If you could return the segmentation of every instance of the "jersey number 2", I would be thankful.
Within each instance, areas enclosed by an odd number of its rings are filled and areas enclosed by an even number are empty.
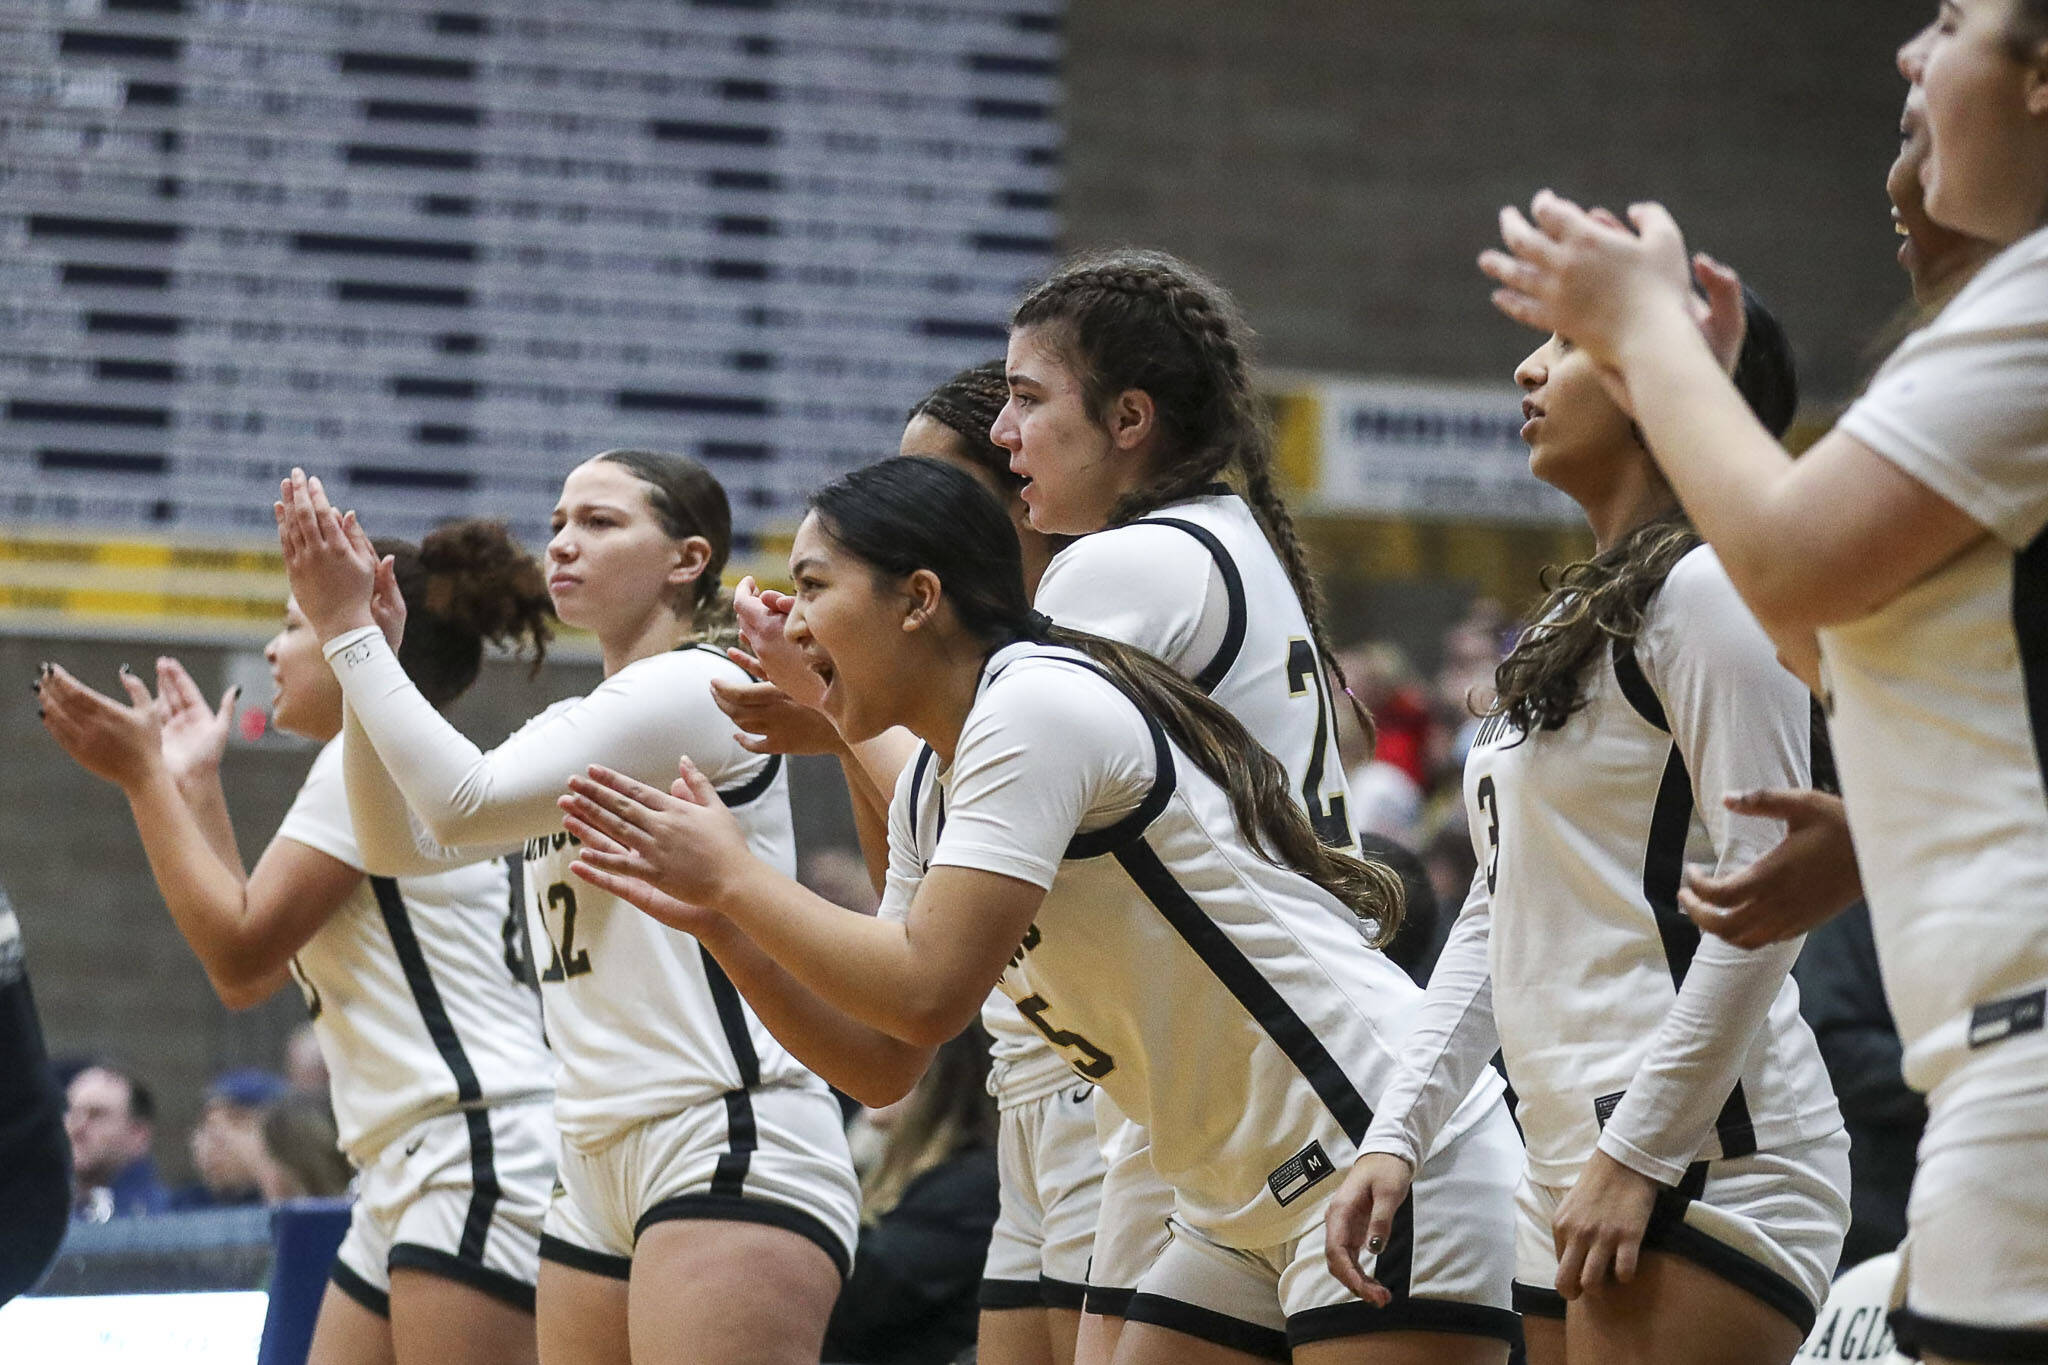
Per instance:
[[[1326,675],[1312,641],[1298,637],[1289,640],[1287,668],[1291,696],[1305,696],[1313,689],[1318,710],[1313,745],[1303,784],[1302,797],[1317,839],[1330,848],[1355,849],[1357,836],[1351,827],[1344,795],[1322,792],[1326,753],[1335,724],[1332,699]]]
[[[1054,1027],[1045,1017],[1050,1004],[1041,996],[1033,994],[1016,1001],[1017,1009],[1054,1047],[1073,1049],[1082,1055],[1080,1060],[1068,1059],[1075,1070],[1092,1080],[1099,1080],[1114,1070],[1114,1059],[1079,1034]]]
[[[587,949],[579,950],[574,944],[577,904],[572,886],[558,882],[547,888],[546,899],[548,909],[560,909],[563,915],[562,935],[558,941],[549,933],[551,952],[550,963],[539,979],[544,982],[558,982],[590,972],[592,968]],[[543,914],[544,928],[547,919]]]

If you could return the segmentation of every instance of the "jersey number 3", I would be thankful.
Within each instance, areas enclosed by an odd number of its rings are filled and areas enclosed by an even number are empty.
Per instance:
[[[592,967],[587,949],[576,949],[575,944],[577,902],[573,888],[565,883],[556,883],[547,888],[545,908],[562,912],[562,932],[558,941],[549,929],[551,954],[549,964],[539,978],[543,982],[558,982],[590,972]],[[547,916],[542,914],[543,926],[547,928]]]
[[[1355,850],[1358,835],[1351,827],[1344,794],[1322,792],[1326,756],[1335,724],[1331,694],[1317,651],[1310,640],[1297,637],[1289,640],[1287,670],[1291,696],[1300,697],[1313,691],[1318,709],[1312,749],[1303,782],[1302,798],[1316,836],[1328,848]]]
[[[1475,790],[1476,802],[1487,821],[1486,835],[1488,851],[1485,878],[1489,895],[1495,891],[1499,852],[1500,824],[1497,794],[1493,779],[1490,775],[1481,778]]]

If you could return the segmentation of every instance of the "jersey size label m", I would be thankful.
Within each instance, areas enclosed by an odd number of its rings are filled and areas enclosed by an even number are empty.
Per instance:
[[[1280,1205],[1285,1207],[1324,1179],[1335,1173],[1335,1165],[1318,1142],[1313,1142],[1274,1170],[1267,1178],[1267,1185]]]

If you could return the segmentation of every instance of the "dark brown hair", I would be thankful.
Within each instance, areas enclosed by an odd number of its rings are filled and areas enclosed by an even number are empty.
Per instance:
[[[1375,947],[1391,938],[1400,924],[1404,896],[1399,876],[1384,865],[1359,858],[1321,843],[1291,790],[1287,773],[1228,710],[1154,656],[1118,641],[1055,626],[1046,629],[1024,595],[1020,552],[1005,512],[978,479],[954,466],[933,459],[890,458],[848,474],[813,495],[811,506],[832,541],[883,576],[901,579],[921,569],[935,573],[961,627],[991,650],[1030,638],[1073,648],[1090,658],[1202,771],[1226,790],[1239,833],[1260,857],[1307,877],[1372,924]]]
[[[1165,457],[1150,482],[1125,495],[1109,513],[1111,527],[1193,496],[1235,469],[1245,496],[1289,576],[1321,659],[1342,687],[1370,741],[1375,731],[1369,712],[1351,692],[1324,627],[1322,596],[1272,473],[1272,438],[1264,409],[1250,380],[1251,331],[1227,291],[1169,253],[1124,249],[1079,256],[1027,293],[1013,315],[1012,328],[1039,327],[1079,375],[1090,414],[1105,423],[1117,394],[1140,389],[1152,399]]]
[[[378,554],[392,556],[399,590],[407,605],[407,626],[398,653],[401,664],[429,703],[443,708],[468,689],[479,675],[485,642],[531,652],[536,673],[552,636],[552,608],[540,564],[519,546],[501,521],[471,519],[448,523],[427,534],[418,546],[392,539],[373,542]]]
[[[1503,715],[1525,736],[1539,729],[1556,730],[1585,705],[1583,680],[1598,656],[1616,641],[1633,642],[1640,632],[1649,604],[1677,562],[1703,542],[1682,509],[1674,509],[1636,527],[1590,559],[1543,571],[1545,595],[1511,652],[1495,671],[1496,698],[1488,714]],[[1733,380],[1755,414],[1775,438],[1784,436],[1799,402],[1796,375],[1788,338],[1760,298],[1744,287],[1745,333]]]
[[[684,589],[677,606],[689,618],[691,634],[697,639],[729,643],[737,639],[737,628],[729,595],[723,591],[722,577],[733,543],[730,504],[724,489],[715,476],[698,461],[685,455],[636,449],[615,449],[600,454],[595,459],[623,466],[645,485],[648,503],[667,535],[677,540],[700,536],[710,544],[709,558],[702,573]]]
[[[995,444],[989,434],[1008,397],[1004,360],[995,359],[961,371],[932,390],[906,413],[906,421],[927,417],[960,437],[960,454],[991,475],[999,487],[1014,491],[1022,488],[1024,480],[1009,468],[1009,451]]]

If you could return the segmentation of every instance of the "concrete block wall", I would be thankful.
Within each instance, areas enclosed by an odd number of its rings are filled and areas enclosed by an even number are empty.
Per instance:
[[[1883,189],[1904,92],[1892,52],[1933,14],[1926,0],[1623,0],[1427,0],[1070,0],[1067,22],[1065,241],[1071,246],[1137,241],[1182,252],[1234,287],[1261,336],[1267,364],[1317,370],[1501,380],[1534,338],[1494,315],[1472,258],[1495,239],[1494,212],[1544,186],[1609,204],[1656,197],[1672,207],[1692,242],[1736,266],[1774,303],[1794,338],[1811,397],[1841,400],[1860,382],[1863,347],[1905,297]]]

